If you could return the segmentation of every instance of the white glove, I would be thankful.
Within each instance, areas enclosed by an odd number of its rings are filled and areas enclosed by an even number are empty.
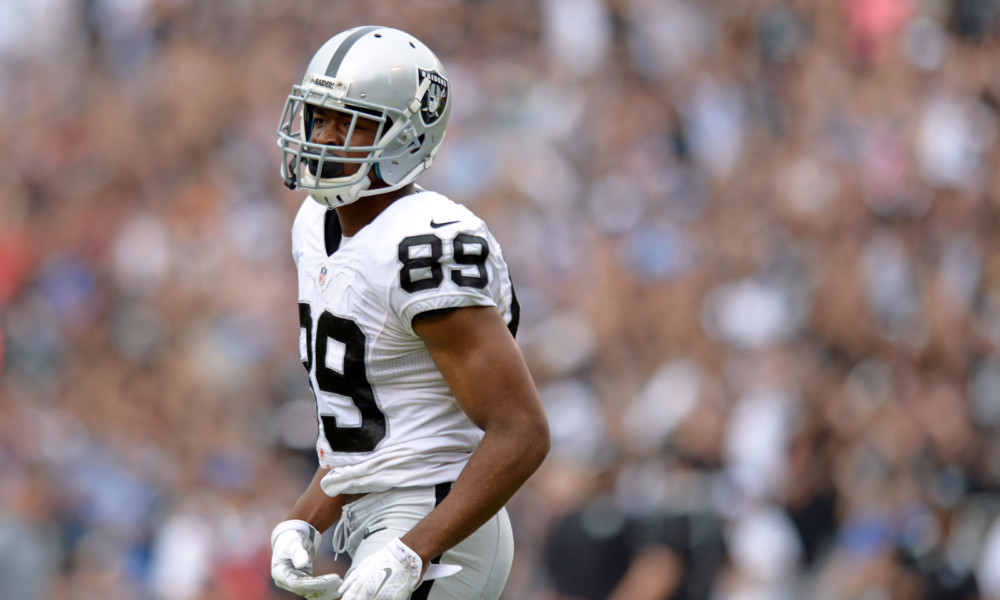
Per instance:
[[[341,600],[407,600],[421,581],[422,569],[422,559],[398,539],[398,537],[393,539],[382,549],[367,558],[356,568],[351,571],[340,588]]]
[[[332,600],[339,597],[338,588],[343,581],[336,573],[313,577],[313,562],[316,550],[321,538],[321,533],[308,523],[300,520],[287,520],[278,524],[271,533],[272,556],[271,574],[277,586],[305,598],[320,600]]]
[[[341,600],[407,600],[422,581],[450,576],[461,570],[461,566],[435,564],[430,566],[426,575],[421,579],[422,559],[398,538],[394,538],[383,549],[368,557],[356,568],[349,573],[347,578],[340,587]]]

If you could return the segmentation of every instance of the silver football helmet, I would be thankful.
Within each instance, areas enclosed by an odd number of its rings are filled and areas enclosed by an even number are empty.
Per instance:
[[[386,27],[366,26],[342,32],[325,43],[310,61],[301,85],[294,85],[285,105],[277,132],[279,145],[283,154],[281,169],[287,187],[306,189],[318,203],[334,208],[347,205],[362,197],[389,192],[404,187],[430,166],[444,138],[451,107],[449,84],[444,67],[435,54],[417,39],[402,31]],[[353,119],[342,146],[310,142],[313,107],[324,107],[348,114]],[[373,145],[353,145],[351,139],[358,118],[369,118],[379,123]],[[388,186],[370,189],[369,171],[373,170]],[[343,175],[344,164],[360,164],[355,174]],[[363,157],[347,157],[348,152],[367,154]]]

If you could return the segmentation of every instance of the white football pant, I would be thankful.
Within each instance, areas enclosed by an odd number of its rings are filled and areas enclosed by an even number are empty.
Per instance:
[[[500,596],[510,571],[513,557],[513,542],[512,529],[506,510],[502,509],[473,534],[431,562],[458,565],[463,569],[455,575],[422,583],[412,595],[410,600],[497,600]],[[345,506],[342,518],[334,532],[334,550],[348,552],[352,558],[352,564],[357,565],[370,555],[383,548],[392,538],[401,537],[426,515],[448,494],[450,483],[431,487],[399,488],[384,492],[371,493]]]

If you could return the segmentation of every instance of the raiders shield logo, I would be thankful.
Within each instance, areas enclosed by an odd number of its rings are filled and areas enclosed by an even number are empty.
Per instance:
[[[422,104],[420,112],[422,119],[425,125],[430,125],[440,119],[443,114],[448,101],[448,83],[446,78],[436,72],[418,69],[419,77],[418,86],[422,85],[425,79],[431,79],[431,84],[422,99]]]

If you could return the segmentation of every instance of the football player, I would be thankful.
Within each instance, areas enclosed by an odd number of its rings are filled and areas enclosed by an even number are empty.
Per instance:
[[[307,598],[471,600],[499,598],[511,565],[514,543],[504,504],[539,466],[550,448],[548,426],[524,358],[515,342],[519,308],[501,249],[483,221],[468,209],[439,194],[416,187],[414,180],[430,165],[445,136],[452,101],[447,73],[435,54],[410,34],[391,28],[368,26],[345,31],[328,40],[313,57],[301,82],[288,97],[278,129],[285,185],[309,192],[294,221],[292,236],[299,281],[300,351],[317,404],[319,469],[307,489],[272,534],[272,576],[278,586]],[[314,575],[311,564],[322,533],[334,524],[333,548],[353,558],[344,580],[334,574]]]

